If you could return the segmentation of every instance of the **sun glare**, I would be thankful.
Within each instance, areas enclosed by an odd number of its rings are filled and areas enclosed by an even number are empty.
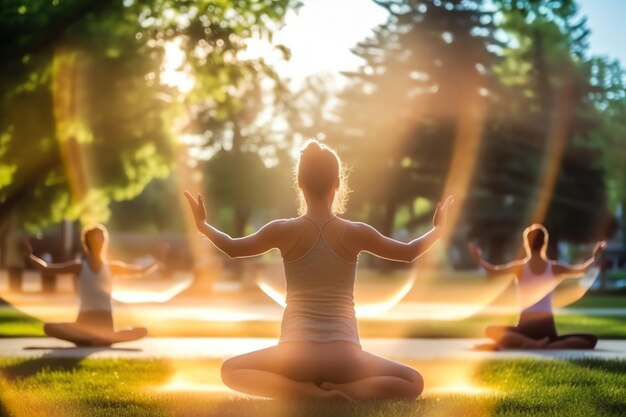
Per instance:
[[[449,385],[441,386],[430,389],[426,389],[425,396],[443,394],[476,396],[493,395],[497,394],[496,390],[486,387],[477,385],[467,382],[457,382]]]
[[[178,38],[174,40],[166,42],[164,48],[164,56],[160,74],[159,76],[161,83],[170,87],[175,88],[182,94],[187,94],[195,85],[195,78],[191,75],[189,66],[186,62],[186,55],[182,47],[182,40]]]
[[[126,280],[123,282],[116,282],[112,295],[114,300],[125,303],[164,303],[172,299],[190,286],[193,280],[190,276],[182,280],[171,282],[162,280],[156,281],[152,280],[148,281],[143,280],[137,281],[132,281]]]

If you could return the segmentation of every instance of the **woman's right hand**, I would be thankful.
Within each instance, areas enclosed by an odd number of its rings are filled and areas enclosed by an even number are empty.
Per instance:
[[[433,218],[433,226],[436,228],[445,228],[449,208],[451,207],[454,202],[454,197],[450,194],[443,203],[439,202],[436,207],[435,212]]]
[[[188,202],[193,214],[196,225],[198,228],[205,224],[206,218],[206,211],[204,201],[202,195],[198,194],[197,201],[189,192],[185,191],[184,195]]]
[[[473,258],[477,260],[482,259],[482,250],[478,247],[476,243],[472,242],[471,241],[468,245],[468,247],[469,251]]]

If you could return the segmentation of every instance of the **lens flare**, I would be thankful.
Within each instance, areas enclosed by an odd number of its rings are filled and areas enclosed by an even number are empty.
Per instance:
[[[601,271],[597,266],[587,271],[584,277],[577,279],[567,279],[558,287],[555,293],[553,303],[555,307],[562,308],[572,304],[579,300],[591,289],[598,278]]]
[[[168,363],[173,369],[172,375],[165,383],[148,388],[157,393],[179,392],[188,393],[211,394],[221,395],[228,394],[235,396],[246,396],[230,389],[222,383],[220,376],[220,364],[216,362],[210,362],[190,360],[175,360]]]
[[[482,311],[504,292],[513,278],[494,280],[488,282],[452,283],[448,280],[438,283],[431,280],[424,284],[418,280],[415,271],[412,271],[402,284],[389,288],[390,284],[381,289],[379,284],[358,284],[355,297],[355,309],[357,317],[381,320],[455,320],[468,318]],[[286,297],[284,285],[276,279],[272,281],[266,276],[257,279],[255,283],[268,297],[282,307],[286,307]],[[389,295],[382,297],[380,293]]]
[[[152,280],[130,280],[116,281],[112,293],[112,298],[117,301],[128,304],[139,303],[164,303],[172,299],[190,286],[193,280],[190,276],[177,281],[161,280],[156,281]]]
[[[487,387],[476,385],[466,382],[457,382],[447,385],[434,388],[427,390],[426,395],[433,394],[455,394],[477,396],[481,396],[498,393],[496,391]]]
[[[500,391],[483,383],[477,376],[484,361],[473,359],[462,360],[456,359],[449,359],[447,360],[435,360],[427,362],[421,362],[416,366],[423,375],[425,382],[425,387],[423,395],[425,398],[457,395],[468,396],[501,395]]]
[[[410,276],[404,284],[397,289],[389,296],[385,299],[370,303],[356,303],[355,310],[357,317],[377,317],[388,311],[401,302],[404,297],[411,291],[415,282],[415,276]],[[284,308],[286,307],[286,295],[285,291],[280,289],[263,279],[257,279],[255,283],[268,297]]]

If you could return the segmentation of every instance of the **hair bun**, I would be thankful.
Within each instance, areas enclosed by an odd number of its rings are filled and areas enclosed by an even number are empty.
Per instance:
[[[313,140],[311,139],[306,141],[302,148],[301,153],[302,154],[319,154],[324,152],[324,148],[322,147],[325,145],[320,144],[317,140]]]

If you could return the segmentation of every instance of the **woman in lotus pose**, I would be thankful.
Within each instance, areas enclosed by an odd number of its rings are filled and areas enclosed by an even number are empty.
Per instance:
[[[474,244],[470,244],[470,252],[480,266],[484,268],[490,276],[513,274],[516,278],[517,290],[521,311],[517,326],[488,326],[485,334],[496,342],[496,347],[513,348],[587,349],[593,349],[597,342],[597,337],[590,334],[577,334],[557,335],[554,319],[552,301],[554,288],[565,278],[582,278],[588,270],[597,263],[606,243],[598,242],[595,247],[591,258],[581,265],[566,265],[551,261],[546,255],[549,235],[545,227],[539,224],[533,224],[524,230],[524,244],[527,255],[525,259],[498,266],[493,265],[484,260],[480,249]]]
[[[233,238],[207,224],[204,203],[200,194],[196,200],[188,193],[184,193],[193,212],[198,230],[220,250],[232,258],[255,256],[273,249],[281,250],[287,286],[287,306],[283,316],[279,345],[228,359],[222,366],[222,379],[225,384],[235,390],[254,395],[277,398],[329,398],[352,399],[387,398],[417,398],[423,390],[423,380],[418,372],[406,366],[363,351],[360,344],[355,315],[353,296],[358,254],[364,251],[389,260],[411,262],[427,250],[440,236],[452,198],[437,207],[431,231],[407,244],[384,236],[367,224],[349,221],[336,216],[343,212],[346,199],[346,180],[340,159],[334,151],[316,141],[308,141],[302,148],[297,164],[297,183],[300,193],[300,217],[272,221],[250,236]]]
[[[108,346],[114,343],[140,339],[146,336],[147,332],[145,328],[133,328],[116,331],[113,324],[111,292],[112,288],[111,275],[135,275],[148,273],[157,268],[156,264],[146,267],[131,265],[116,261],[108,261],[106,254],[108,243],[108,232],[102,224],[84,228],[81,234],[81,240],[86,257],[82,262],[77,260],[60,263],[48,263],[33,254],[29,244],[26,244],[27,254],[29,259],[33,265],[43,272],[54,274],[65,273],[74,274],[77,278],[77,286],[80,304],[78,316],[75,322],[69,323],[46,323],[43,328],[46,335],[71,342],[79,346]]]

